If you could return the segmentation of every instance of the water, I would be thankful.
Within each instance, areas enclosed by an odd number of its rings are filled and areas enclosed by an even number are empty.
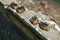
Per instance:
[[[28,40],[29,39],[25,33],[20,29],[18,28],[16,24],[15,25],[6,13],[5,15],[5,12],[3,8],[1,9],[3,9],[2,12],[0,8],[0,40]]]
[[[60,4],[60,0],[54,0],[55,2]]]

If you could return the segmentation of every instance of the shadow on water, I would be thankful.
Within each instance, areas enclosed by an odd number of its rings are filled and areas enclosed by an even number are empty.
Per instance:
[[[1,4],[0,6],[0,40],[28,40],[29,39],[30,40],[27,36],[22,30],[18,28],[16,24],[15,25],[6,13],[4,8]]]

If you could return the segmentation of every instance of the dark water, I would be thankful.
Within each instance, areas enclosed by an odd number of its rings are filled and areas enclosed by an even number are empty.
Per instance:
[[[60,4],[60,0],[54,0],[55,2]]]
[[[19,28],[18,27],[13,21],[10,17],[10,13],[7,12],[3,6],[3,4],[0,4],[0,40],[30,40],[28,36]],[[21,27],[21,26],[20,25],[20,27]]]
[[[26,37],[28,38],[24,33],[24,32],[17,27],[12,21],[5,13],[4,11],[0,11],[0,40],[27,40]]]

